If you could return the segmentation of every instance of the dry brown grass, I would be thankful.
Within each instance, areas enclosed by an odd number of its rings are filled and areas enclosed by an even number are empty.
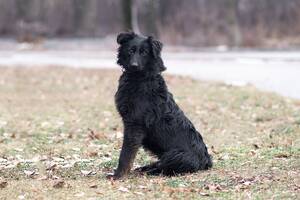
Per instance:
[[[208,198],[231,199],[241,198],[252,199],[279,199],[286,198],[295,199],[299,198],[300,184],[300,103],[271,93],[258,92],[254,87],[234,87],[219,83],[201,82],[182,77],[167,76],[167,82],[177,101],[201,132],[214,158],[214,168],[209,171],[169,178],[131,175],[126,179],[114,182],[105,179],[105,174],[115,168],[122,139],[122,128],[120,119],[115,110],[113,98],[116,89],[119,72],[106,70],[92,70],[57,68],[0,68],[0,199],[127,199],[193,199]],[[140,166],[154,159],[141,149],[134,166]]]

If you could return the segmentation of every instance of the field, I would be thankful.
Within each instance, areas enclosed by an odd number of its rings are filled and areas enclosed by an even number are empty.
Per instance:
[[[9,68],[1,67],[0,72],[0,199],[140,199],[287,199],[300,199],[300,102],[270,93],[260,92],[251,86],[235,87],[215,82],[203,82],[180,76],[166,76],[169,87],[177,102],[202,134],[213,156],[214,166],[211,170],[172,178],[145,176],[132,173],[128,178],[116,182],[105,179],[106,174],[113,171],[117,164],[122,138],[122,126],[120,118],[115,110],[113,97],[116,90],[119,71],[92,69],[72,69],[55,67],[27,68]],[[141,149],[135,162],[135,167],[149,163],[156,159]]]

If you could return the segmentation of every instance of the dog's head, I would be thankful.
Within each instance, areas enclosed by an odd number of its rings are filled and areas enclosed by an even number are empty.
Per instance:
[[[120,33],[117,38],[117,42],[120,46],[118,52],[118,59],[117,63],[126,71],[131,72],[148,72],[159,73],[166,69],[161,58],[162,43],[160,41],[156,40],[151,37],[146,37],[140,36],[134,33]]]

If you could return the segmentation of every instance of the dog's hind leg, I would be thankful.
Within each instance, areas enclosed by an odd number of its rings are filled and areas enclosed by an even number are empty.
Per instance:
[[[135,169],[134,170],[134,171],[139,172],[145,172],[149,171],[157,166],[157,162],[153,162],[155,163],[152,163],[148,165],[142,166],[144,167],[139,167]]]
[[[170,176],[183,173],[194,172],[200,169],[201,169],[200,163],[200,159],[194,154],[188,151],[185,151],[176,149],[171,151],[164,153],[160,159],[152,169],[147,171],[147,174],[154,175],[160,174],[161,173],[164,175]]]
[[[149,175],[158,175],[162,173],[162,169],[159,166],[159,162],[154,162],[156,163],[152,163],[148,165],[141,167],[135,169],[136,172],[145,173]]]

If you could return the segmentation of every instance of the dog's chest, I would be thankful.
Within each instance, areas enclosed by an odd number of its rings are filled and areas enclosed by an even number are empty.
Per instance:
[[[124,118],[136,121],[144,121],[144,119],[147,115],[153,108],[159,106],[157,105],[160,100],[160,95],[159,87],[158,83],[152,82],[148,82],[136,83],[131,82],[129,83],[124,83],[120,85],[116,94],[116,102],[117,108],[121,116]]]

